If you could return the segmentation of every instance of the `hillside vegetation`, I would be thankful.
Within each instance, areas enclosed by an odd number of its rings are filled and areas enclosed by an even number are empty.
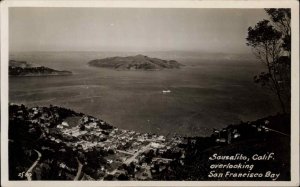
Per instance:
[[[156,58],[151,58],[147,56],[141,55],[135,55],[137,56],[117,57],[112,57],[101,59],[99,59],[93,60],[88,63],[90,66],[106,68],[110,68],[120,70],[152,70],[171,69],[175,69],[180,68],[181,64],[174,60],[164,60]]]

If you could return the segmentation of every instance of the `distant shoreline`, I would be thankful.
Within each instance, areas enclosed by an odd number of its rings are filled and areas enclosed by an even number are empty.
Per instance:
[[[31,77],[52,76],[71,75],[72,75],[72,72],[63,70],[64,71],[61,71],[57,70],[42,66],[32,67],[32,64],[28,63],[25,61],[23,61],[9,60],[9,76],[17,76],[24,77],[26,76]]]
[[[9,75],[9,77],[46,77],[50,76],[48,77],[53,76],[69,76],[74,74],[71,73],[69,74],[45,74],[37,75],[39,74],[35,75]]]

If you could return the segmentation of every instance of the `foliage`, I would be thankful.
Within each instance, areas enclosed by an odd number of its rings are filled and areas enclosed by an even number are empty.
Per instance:
[[[291,18],[290,9],[266,9],[266,13],[270,16],[270,20],[263,20],[259,22],[253,27],[248,27],[247,45],[251,47],[255,55],[267,68],[266,72],[262,72],[258,75],[254,76],[254,82],[259,84],[275,93],[280,103],[283,112],[285,113],[290,111],[290,91],[291,57],[291,33],[290,20]]]

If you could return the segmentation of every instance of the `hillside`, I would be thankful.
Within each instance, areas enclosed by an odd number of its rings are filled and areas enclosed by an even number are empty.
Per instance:
[[[244,122],[221,129],[215,129],[209,137],[166,137],[154,134],[146,133],[145,134],[133,131],[120,129],[114,127],[102,120],[68,109],[56,106],[27,108],[23,105],[9,105],[9,176],[10,180],[138,180],[177,180],[181,181],[191,180],[195,181],[220,180],[256,180],[268,181],[273,180],[290,180],[290,122],[289,115],[281,115],[271,116],[250,122]],[[219,176],[211,176],[211,172],[218,172]],[[226,176],[229,173],[243,175],[239,177],[234,175]],[[217,154],[220,159],[210,159]],[[225,157],[237,157],[232,160]],[[267,155],[272,156],[269,160]],[[268,175],[271,171],[273,175]]]
[[[13,60],[9,60],[9,67],[16,68],[18,67],[23,68],[29,68],[32,66],[30,64],[25,61],[19,61]]]
[[[64,75],[70,75],[73,73],[69,71],[61,71],[57,70],[42,66],[34,67],[29,63],[25,62],[27,61],[22,61],[10,60],[9,63],[9,76],[45,76]]]
[[[112,57],[101,59],[99,59],[93,60],[88,63],[90,66],[108,68],[119,70],[154,70],[171,69],[175,69],[180,68],[181,64],[174,60],[164,60],[156,58],[151,58],[147,56],[141,55],[135,55],[137,56],[117,57]]]
[[[241,180],[239,181],[254,180],[261,181],[274,180],[281,181],[290,180],[290,139],[290,120],[289,114],[280,114],[249,122],[241,122],[240,124],[230,125],[225,128],[216,130],[210,137],[188,137],[188,144],[184,145],[186,154],[184,166],[177,166],[172,175],[169,175],[170,179],[185,180],[216,180],[220,181]],[[235,159],[225,159],[224,156],[235,156]],[[246,161],[238,157],[240,155],[249,158]],[[219,157],[212,157],[217,154]],[[268,172],[273,174],[268,176]],[[249,168],[243,166],[250,166]],[[269,159],[270,154],[272,155]]]

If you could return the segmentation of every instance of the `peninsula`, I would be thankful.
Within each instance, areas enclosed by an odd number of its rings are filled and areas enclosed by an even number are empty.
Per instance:
[[[70,75],[73,73],[69,71],[61,71],[57,70],[42,66],[38,66],[34,67],[29,63],[25,61],[23,61],[9,60],[9,76],[45,76],[64,75]]]
[[[97,67],[108,68],[119,70],[152,70],[173,69],[177,69],[181,67],[182,66],[181,64],[174,60],[164,60],[156,58],[151,58],[147,56],[141,55],[140,54],[135,56],[119,57],[112,57],[101,59],[99,59],[93,60],[87,63],[91,66]]]

